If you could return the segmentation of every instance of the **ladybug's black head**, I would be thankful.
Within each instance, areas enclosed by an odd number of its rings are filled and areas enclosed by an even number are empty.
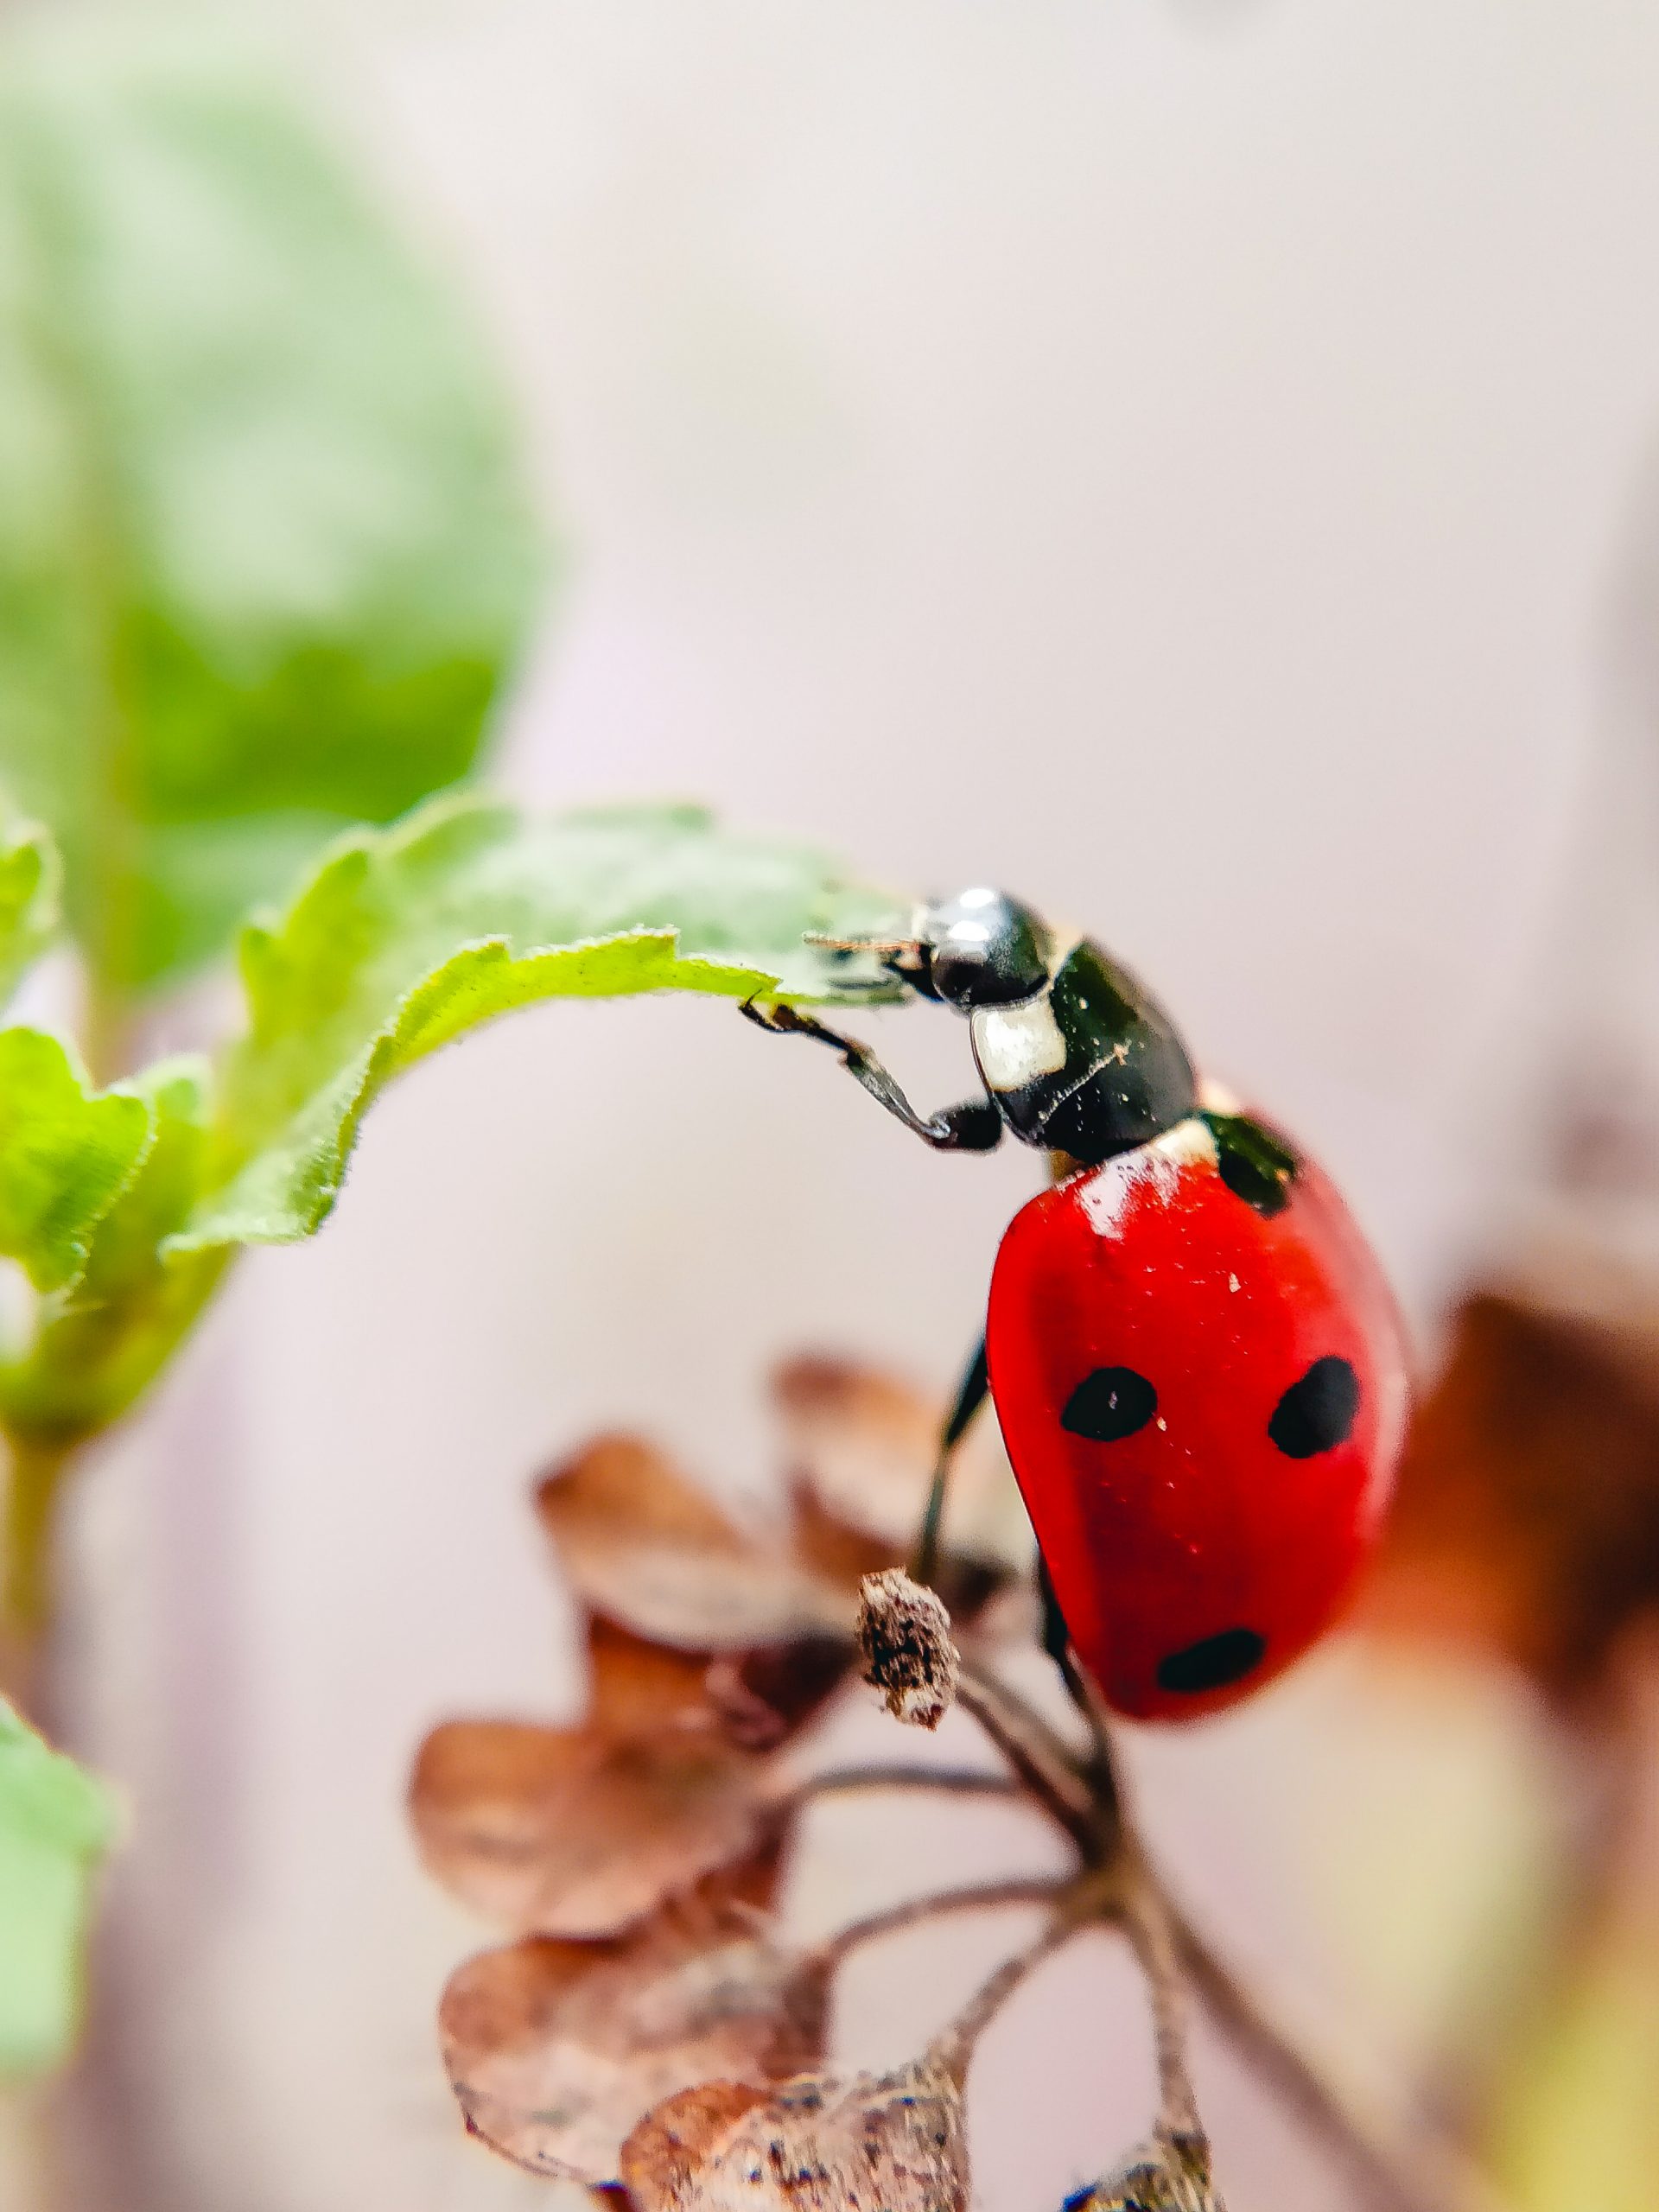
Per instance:
[[[1033,911],[997,890],[978,886],[924,906],[917,918],[916,941],[889,956],[884,964],[920,992],[967,1014],[980,1007],[1012,1003],[1033,996],[1050,979],[1051,933]]]

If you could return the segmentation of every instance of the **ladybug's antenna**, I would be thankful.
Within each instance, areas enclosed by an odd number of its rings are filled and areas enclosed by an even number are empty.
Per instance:
[[[921,941],[914,938],[849,938],[808,931],[804,936],[803,943],[818,949],[853,953],[861,952],[894,957],[908,952],[920,953]]]

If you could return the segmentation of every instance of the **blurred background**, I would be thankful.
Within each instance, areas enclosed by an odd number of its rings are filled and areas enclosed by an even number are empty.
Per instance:
[[[1522,2208],[1651,2204],[1659,2019],[1659,1842],[1645,1583],[1599,1584],[1607,1556],[1651,1558],[1659,1432],[1648,1329],[1659,1249],[1659,20],[1615,1],[1321,0],[302,0],[271,15],[194,18],[188,38],[257,41],[497,361],[550,541],[530,645],[494,715],[493,780],[538,802],[670,793],[843,850],[874,880],[926,887],[989,877],[1090,926],[1154,982],[1208,1067],[1284,1119],[1333,1170],[1390,1268],[1429,1379],[1454,1355],[1455,1402],[1425,1434],[1399,1552],[1354,1634],[1238,1718],[1132,1744],[1154,1832],[1240,1957],[1266,1962],[1370,2063],[1471,2103]],[[71,1513],[65,1733],[138,1808],[110,1889],[91,2077],[124,2212],[485,2212],[557,2196],[463,2140],[433,2046],[435,1993],[476,1930],[419,1872],[401,1805],[413,1746],[446,1713],[559,1714],[579,1695],[570,1626],[526,1505],[535,1469],[598,1425],[644,1427],[734,1496],[775,1478],[763,1381],[776,1357],[808,1347],[859,1354],[942,1393],[971,1341],[994,1249],[1032,1164],[925,1157],[812,1055],[771,1046],[713,1003],[537,1008],[420,1070],[371,1122],[338,1212],[314,1244],[251,1255],[185,1359],[78,1482]],[[1009,2017],[976,2141],[988,2208],[1052,2207],[1139,2126],[1149,2073],[1130,1984],[1086,1951]],[[1344,2203],[1343,2185],[1259,2089],[1206,2044],[1211,2114],[1235,2212]],[[918,1096],[959,1096],[964,1039],[953,1024],[900,1014],[870,1025]],[[211,984],[161,1005],[149,1041],[189,1040],[214,1017]],[[1589,1533],[1571,1517],[1606,1447],[1625,1486]],[[855,1880],[856,1837],[832,1831],[819,1881]],[[71,1002],[58,973],[32,985],[35,1011]],[[14,37],[72,11],[10,8]]]

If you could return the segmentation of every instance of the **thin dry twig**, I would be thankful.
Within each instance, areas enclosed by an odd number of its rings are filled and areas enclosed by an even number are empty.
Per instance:
[[[1092,1897],[1082,1902],[1075,1887],[1070,1900],[1063,1898],[1040,1931],[1030,1942],[1003,1962],[986,1980],[945,2030],[935,2039],[929,2054],[958,2082],[963,2079],[975,2047],[993,2019],[1027,1977],[1100,1910]]]
[[[1100,1815],[1096,1799],[1063,1739],[1027,1701],[970,1654],[961,1655],[957,1700],[970,1713],[1027,1787],[1093,1864],[1101,1860]]]
[[[1168,1900],[1145,1861],[1132,1854],[1123,1887],[1123,1923],[1147,1982],[1152,2015],[1160,2094],[1156,2133],[1172,2141],[1193,2141],[1207,2148],[1207,2137],[1201,2120],[1186,2057],[1185,1987]]]
[[[995,1675],[964,1655],[957,1695],[1058,1826],[1078,1846],[1086,1863],[1119,1878],[1116,1911],[1126,1926],[1147,1977],[1153,2011],[1160,2085],[1160,2137],[1207,2160],[1207,2144],[1185,2060],[1183,1983],[1191,1983],[1219,2023],[1278,2085],[1286,2100],[1346,2163],[1380,2212],[1503,2212],[1498,2200],[1473,2164],[1447,2143],[1421,2130],[1410,2145],[1331,2077],[1274,2013],[1221,1961],[1206,1941],[1173,1903],[1141,1844],[1119,1775],[1109,1726],[1092,1685],[1074,1662],[1060,1670],[1090,1728],[1090,1751],[1081,1762],[1039,1713]],[[1096,1916],[1114,1917],[1114,1908],[1102,1906]]]
[[[1066,1881],[1052,1878],[1018,1878],[927,1894],[875,1911],[846,1926],[821,1943],[811,1955],[816,1964],[837,1962],[856,1948],[943,1916],[965,1911],[997,1910],[1022,1905],[1056,1904],[1066,1895]]]
[[[934,1792],[944,1795],[991,1797],[1024,1802],[1027,1793],[1009,1776],[969,1768],[932,1767],[923,1765],[880,1765],[874,1763],[828,1770],[801,1781],[791,1794],[792,1802],[809,1802],[830,1796],[883,1790]]]

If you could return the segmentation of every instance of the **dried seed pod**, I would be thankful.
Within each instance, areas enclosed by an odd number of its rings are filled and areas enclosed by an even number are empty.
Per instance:
[[[866,1576],[861,1585],[857,1636],[864,1680],[880,1692],[890,1712],[903,1723],[935,1730],[956,1698],[959,1658],[950,1635],[950,1617],[938,1594],[915,1582],[899,1568]]]
[[[1113,2172],[1067,2197],[1061,2212],[1225,2212],[1212,2184],[1208,2142],[1198,2136],[1160,2133],[1129,2154],[1128,2159]]]
[[[965,2212],[969,2195],[966,2133],[959,2082],[948,2067],[926,2057],[885,2075],[804,2074],[770,2094],[728,2082],[711,2082],[660,2104],[641,2121],[623,2147],[620,2169],[631,2196],[643,2212],[845,2212],[849,2207],[876,2206],[887,2212]]]

